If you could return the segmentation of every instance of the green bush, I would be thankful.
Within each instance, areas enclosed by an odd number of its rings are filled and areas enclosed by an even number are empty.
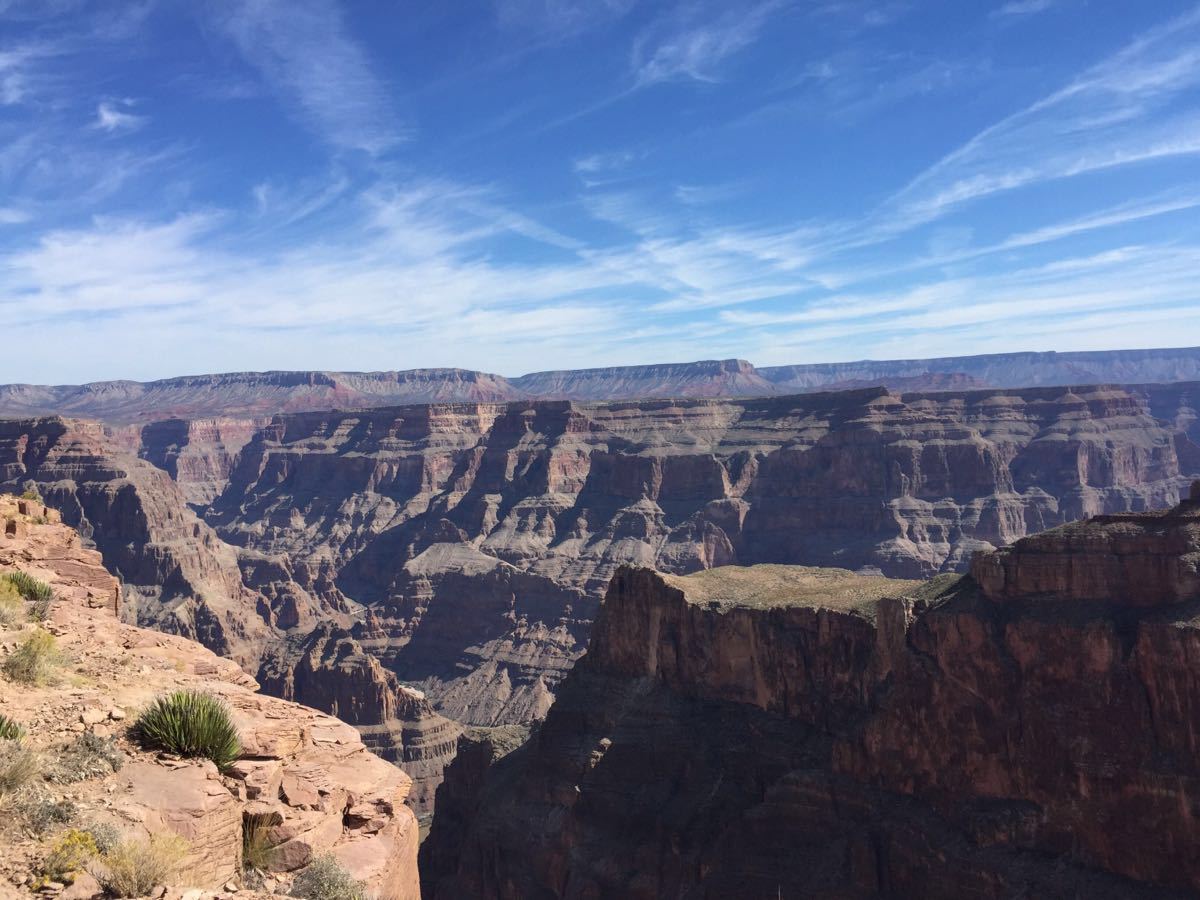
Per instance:
[[[187,853],[187,843],[176,834],[158,834],[145,841],[122,841],[102,854],[99,859],[102,865],[95,868],[91,874],[116,898],[133,898],[146,896],[156,887],[170,882]]]
[[[240,757],[242,750],[240,740],[229,710],[223,701],[207,693],[191,690],[181,690],[156,700],[138,719],[135,726],[136,733],[147,746],[168,751],[186,757],[210,758],[222,771]]]
[[[16,721],[3,714],[0,714],[0,740],[20,742],[24,737],[26,733],[23,727]]]
[[[316,859],[296,876],[290,892],[291,896],[308,900],[365,900],[365,886],[352,878],[332,854],[326,854]]]
[[[55,671],[62,661],[55,638],[48,632],[39,628],[21,643],[4,661],[0,666],[6,676],[12,680],[28,684],[36,684],[51,681]]]
[[[20,496],[21,499],[42,503],[43,499],[40,494],[36,489],[31,487],[25,490]]]

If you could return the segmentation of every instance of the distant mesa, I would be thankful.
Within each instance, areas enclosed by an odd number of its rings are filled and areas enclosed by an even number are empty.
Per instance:
[[[459,402],[500,402],[529,399],[592,401],[663,398],[747,398],[883,386],[899,392],[946,392],[994,387],[1011,388],[1081,384],[1148,384],[1200,380],[1200,347],[1191,348],[1081,352],[1029,352],[923,359],[804,364],[756,367],[746,360],[734,359],[535,372],[514,377],[456,368],[434,368],[373,372],[293,371],[244,372],[180,377],[150,382],[118,381],[52,386],[21,384],[0,385],[0,416],[21,417],[54,414],[128,424],[173,418],[268,417],[279,413]]]

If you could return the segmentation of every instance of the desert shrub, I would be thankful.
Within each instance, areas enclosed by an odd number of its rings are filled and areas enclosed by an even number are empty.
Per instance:
[[[0,584],[0,627],[8,627],[22,624],[25,620],[25,603],[23,597],[13,584],[6,579],[1,579]]]
[[[71,829],[63,833],[52,845],[41,865],[41,871],[46,881],[63,882],[69,883],[72,879],[72,875],[82,870],[99,852],[94,838],[85,830]]]
[[[326,854],[316,859],[295,877],[290,892],[291,896],[308,900],[362,900],[365,896],[365,888],[363,884],[352,877],[332,854]]]
[[[20,496],[21,499],[33,501],[41,503],[43,501],[39,492],[34,488],[30,487],[23,491],[23,492]]]
[[[212,695],[200,691],[182,690],[157,699],[137,720],[134,731],[146,745],[188,757],[200,757],[212,760],[222,771],[241,756],[241,743],[229,710],[225,703]]]
[[[69,824],[75,820],[78,810],[74,802],[68,799],[57,799],[38,789],[27,789],[14,796],[8,808],[28,830],[41,837],[60,825]]]
[[[0,714],[0,740],[9,741],[21,741],[25,735],[25,730],[19,723],[3,714]]]
[[[5,675],[12,680],[28,684],[35,684],[50,681],[62,660],[54,637],[45,630],[37,629],[27,638],[6,658],[1,667]]]
[[[176,834],[158,834],[145,841],[121,841],[99,857],[100,865],[93,868],[92,875],[113,895],[120,898],[145,897],[155,887],[169,882],[176,873],[187,852],[187,843]]]
[[[126,758],[112,738],[99,736],[91,732],[86,732],[80,735],[60,753],[48,773],[49,780],[60,783],[73,783],[96,777],[103,777],[120,770]]]
[[[81,829],[91,836],[100,854],[107,854],[121,842],[121,834],[116,827],[108,823],[102,823],[93,822],[86,825]]]
[[[34,751],[13,740],[6,740],[0,744],[0,796],[14,794],[40,774],[41,768],[41,759]]]

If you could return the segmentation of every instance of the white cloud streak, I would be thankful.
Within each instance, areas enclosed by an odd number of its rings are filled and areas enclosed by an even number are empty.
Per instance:
[[[381,81],[362,47],[350,36],[339,7],[330,0],[244,0],[212,7],[221,30],[233,41],[247,61],[260,71],[268,83],[308,126],[334,146],[378,155],[402,142],[408,136],[398,119],[387,86]]]

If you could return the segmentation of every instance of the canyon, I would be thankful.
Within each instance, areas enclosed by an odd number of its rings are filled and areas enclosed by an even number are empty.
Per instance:
[[[746,398],[883,386],[898,391],[960,390],[995,387],[1012,388],[1052,385],[1169,383],[1200,380],[1200,348],[1190,348],[1065,352],[1029,352],[921,359],[800,364],[757,367],[745,360],[733,359],[536,372],[514,377],[456,368],[432,368],[377,372],[297,371],[241,372],[180,377],[148,382],[103,381],[77,385],[0,384],[0,416],[19,418],[56,415],[102,420],[110,424],[126,425],[169,420],[259,419],[279,413],[393,406],[418,403],[491,402],[537,399],[589,401],[692,397]]]
[[[33,487],[95,546],[122,580],[130,620],[194,640],[238,662],[272,694],[335,714],[358,728],[366,746],[402,766],[415,781],[408,802],[425,816],[464,727],[475,732],[543,720],[588,640],[609,581],[627,564],[681,576],[727,565],[788,564],[840,567],[868,576],[919,579],[965,570],[971,556],[1086,516],[1169,507],[1200,472],[1200,384],[901,391],[881,388],[742,399],[708,397],[590,402],[571,400],[472,401],[248,416],[213,414],[128,425],[53,416],[0,421],[0,486],[17,491]]]
[[[1200,485],[1199,481],[1174,509],[1098,516],[1020,539],[1006,548],[976,553],[966,574],[943,574],[925,582],[862,576],[846,570],[770,565],[718,568],[681,577],[627,565],[615,573],[583,657],[564,680],[547,719],[526,735],[467,733],[438,793],[438,815],[420,853],[425,898],[890,897],[1187,897],[1200,890],[1196,805],[1200,798],[1200,676],[1191,662],[1200,647]]]

